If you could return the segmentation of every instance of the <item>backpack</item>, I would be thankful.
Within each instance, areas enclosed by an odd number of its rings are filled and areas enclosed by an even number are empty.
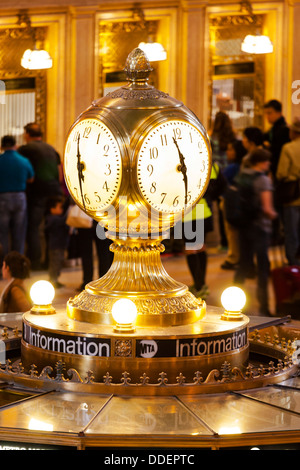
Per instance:
[[[205,194],[206,200],[207,198],[210,202],[213,201],[218,200],[224,193],[226,189],[227,185],[227,181],[219,167],[216,163],[212,163],[212,168],[211,177]]]
[[[253,174],[241,173],[236,177],[234,184],[227,187],[224,196],[224,207],[226,220],[232,225],[236,227],[246,226],[252,223],[259,215],[261,210],[261,206],[254,189],[254,182],[257,177],[261,175],[261,173],[257,172]]]

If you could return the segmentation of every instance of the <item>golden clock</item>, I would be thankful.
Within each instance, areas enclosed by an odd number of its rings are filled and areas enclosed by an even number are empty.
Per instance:
[[[113,240],[111,248],[114,254],[114,261],[109,271],[101,278],[88,284],[80,294],[69,300],[67,310],[69,317],[93,323],[112,324],[111,312],[116,299],[128,298],[134,301],[138,312],[137,324],[146,326],[188,324],[205,316],[205,302],[194,297],[186,286],[170,277],[163,267],[160,256],[164,248],[161,242],[175,223],[181,221],[184,214],[198,203],[203,195],[209,182],[211,169],[211,152],[208,138],[204,127],[194,114],[179,101],[149,85],[148,78],[152,69],[144,52],[137,48],[128,56],[125,68],[129,83],[95,102],[79,116],[69,133],[66,144],[64,158],[65,178],[70,192],[77,204],[107,230],[107,236]],[[99,230],[99,236],[104,233]]]

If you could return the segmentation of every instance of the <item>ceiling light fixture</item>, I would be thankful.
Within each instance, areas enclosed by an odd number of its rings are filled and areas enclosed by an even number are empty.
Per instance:
[[[246,53],[253,54],[267,54],[273,52],[273,45],[269,37],[265,35],[260,35],[262,34],[258,33],[254,35],[248,34],[244,39],[241,46],[241,51]],[[256,24],[257,18],[253,11],[250,1],[246,0],[241,2],[241,12],[244,8],[251,17],[253,21],[253,24]]]
[[[23,68],[31,70],[44,69],[48,69],[52,67],[53,63],[53,61],[49,54],[46,50],[31,49],[27,49],[24,53],[21,60],[21,64]]]
[[[50,69],[53,65],[53,61],[50,55],[46,50],[42,49],[38,49],[36,45],[36,36],[35,29],[32,27],[30,18],[26,12],[19,15],[18,25],[25,27],[25,31],[31,36],[34,42],[34,49],[26,49],[21,59],[21,66],[26,69],[33,70]]]
[[[162,61],[167,59],[167,53],[162,44],[154,41],[152,35],[150,31],[142,9],[138,5],[137,4],[133,10],[133,18],[141,24],[142,29],[146,30],[147,34],[148,34],[148,38],[147,42],[139,42],[138,48],[142,50],[146,55],[150,63],[151,62]]]
[[[241,46],[241,50],[244,52],[251,54],[263,54],[272,53],[273,51],[273,45],[269,37],[268,36],[260,35],[247,35],[244,39]]]

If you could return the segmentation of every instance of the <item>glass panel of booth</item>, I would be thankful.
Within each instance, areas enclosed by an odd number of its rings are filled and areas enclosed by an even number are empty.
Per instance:
[[[126,397],[114,396],[105,408],[95,419],[87,429],[85,434],[91,434],[154,435],[162,434],[163,435],[212,435],[211,431],[174,397],[165,397],[161,396],[149,397],[138,396],[134,397]]]
[[[244,392],[240,392],[241,395],[254,399],[267,404],[270,404],[289,411],[300,414],[300,390],[294,390],[286,387],[286,388],[275,386],[269,386],[263,388],[251,390]]]
[[[219,435],[270,432],[275,431],[300,430],[300,417],[283,409],[272,406],[252,400],[243,396],[227,393],[229,394],[210,395],[181,397],[183,401],[190,410],[198,416]]]
[[[99,412],[110,396],[104,396],[92,394],[87,394],[63,392],[50,392],[52,393],[43,394],[16,404],[11,407],[0,409],[0,427],[37,431],[78,433],[83,430],[90,421]]]

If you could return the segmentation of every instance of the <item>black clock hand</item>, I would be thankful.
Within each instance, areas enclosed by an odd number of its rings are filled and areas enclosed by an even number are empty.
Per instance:
[[[79,183],[81,196],[84,209],[85,209],[85,203],[83,195],[82,183],[84,182],[84,176],[83,172],[84,168],[84,164],[81,160],[81,157],[79,147],[80,137],[80,133],[78,133],[77,144],[77,167]]]
[[[185,159],[179,148],[179,147],[175,138],[173,136],[173,140],[176,147],[178,151],[180,161],[180,165],[179,169],[181,172],[183,176],[183,179],[185,187],[185,205],[187,205],[188,191],[188,187],[187,168],[185,163]]]

